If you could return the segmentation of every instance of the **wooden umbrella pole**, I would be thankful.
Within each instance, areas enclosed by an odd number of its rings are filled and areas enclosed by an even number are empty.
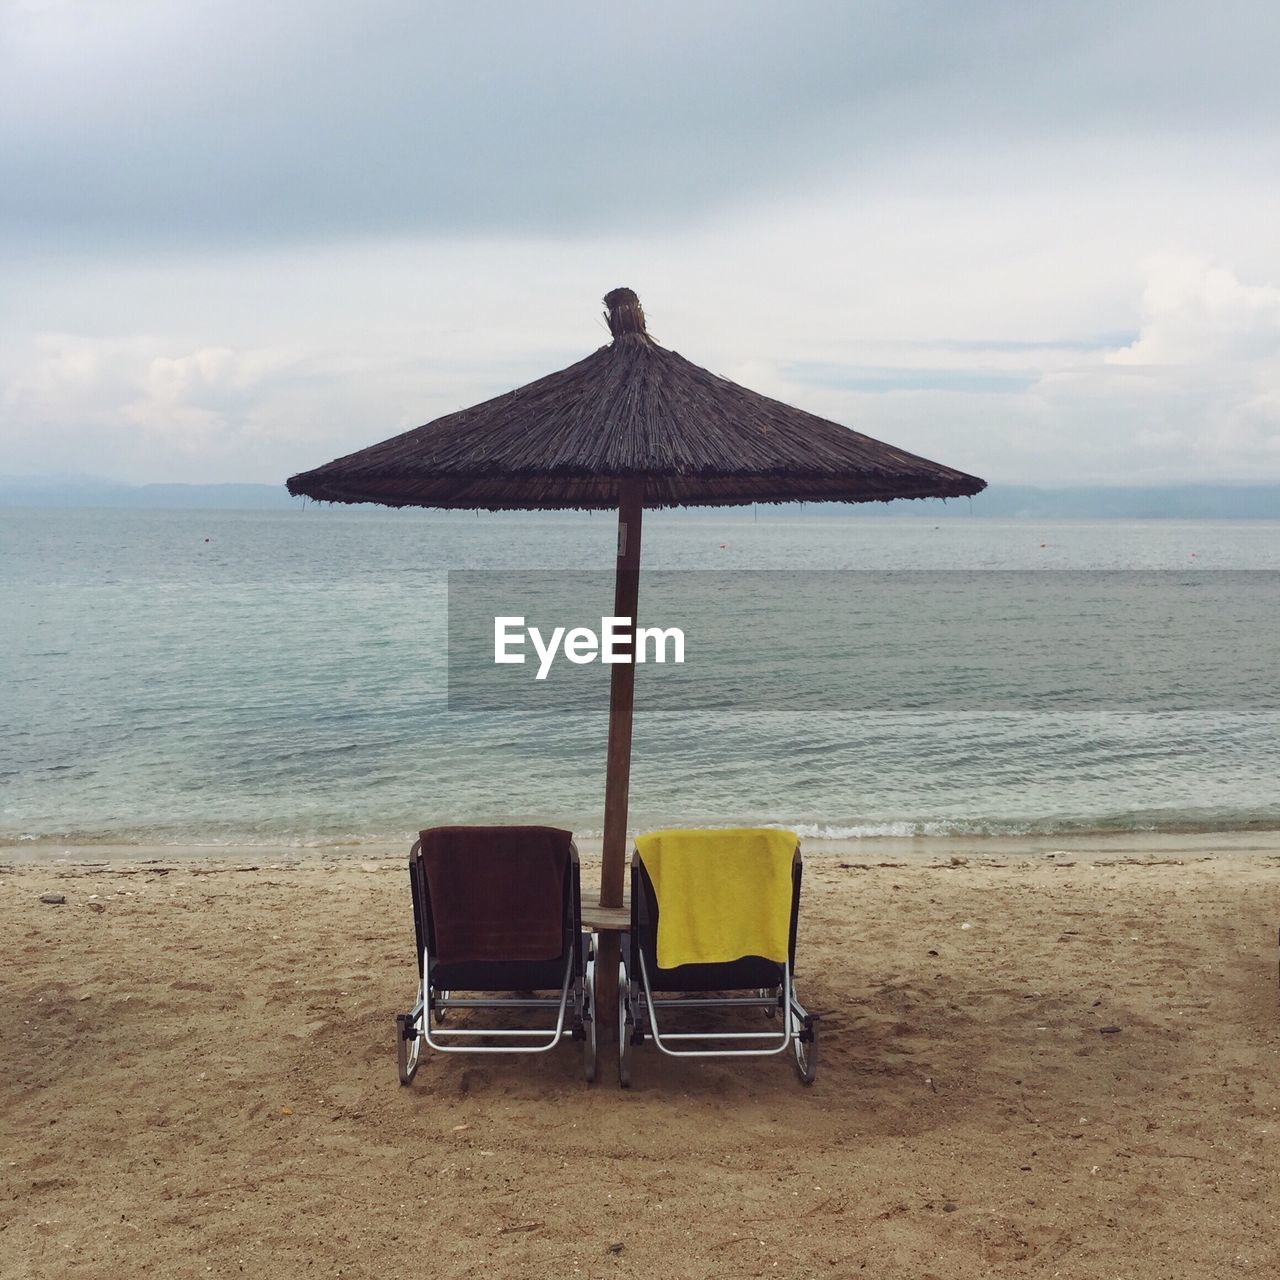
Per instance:
[[[611,675],[610,710],[607,756],[603,842],[603,858],[600,905],[613,908],[623,904],[634,693],[635,661],[613,664]],[[640,569],[643,502],[643,482],[626,482],[620,495],[614,615],[631,619],[631,653],[633,660]]]
[[[623,484],[620,494],[614,616],[630,618],[632,661],[613,665],[611,675],[610,708],[607,755],[600,906],[611,908],[623,906],[627,848],[627,825],[634,697],[635,628],[637,619],[643,504],[643,481],[630,481]],[[601,1037],[611,1040],[616,1023],[618,966],[620,953],[620,934],[614,930],[600,931],[596,963],[597,1028]]]

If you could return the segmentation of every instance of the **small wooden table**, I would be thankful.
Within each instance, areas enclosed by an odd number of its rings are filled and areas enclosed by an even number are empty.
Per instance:
[[[629,898],[625,898],[621,907],[605,907],[596,902],[582,902],[581,907],[581,921],[584,929],[598,934],[596,953],[596,1003],[597,1033],[600,1040],[607,1043],[616,1039],[618,999],[617,984],[622,935],[629,931],[631,918]]]
[[[630,929],[630,902],[625,900],[621,907],[605,907],[595,903],[582,902],[581,907],[581,922],[585,931],[602,932],[608,931],[625,932]]]

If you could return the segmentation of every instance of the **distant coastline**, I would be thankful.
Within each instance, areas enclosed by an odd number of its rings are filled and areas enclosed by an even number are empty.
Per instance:
[[[1170,486],[1106,486],[1053,488],[996,483],[972,499],[894,501],[887,503],[845,504],[819,503],[756,508],[759,516],[790,519],[832,515],[869,517],[903,516],[921,519],[989,518],[1041,520],[1072,519],[1241,519],[1280,520],[1280,485],[1199,484]],[[92,478],[0,477],[0,508],[89,508],[174,510],[301,511],[308,503],[290,496],[282,484],[126,484]]]

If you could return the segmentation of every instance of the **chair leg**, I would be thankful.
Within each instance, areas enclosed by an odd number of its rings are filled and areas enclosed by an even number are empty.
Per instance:
[[[803,1026],[797,1029],[794,1044],[795,1067],[801,1083],[807,1086],[812,1084],[816,1076],[818,1052],[816,1017],[805,1017]]]
[[[633,1034],[635,1023],[625,965],[619,962],[617,998],[618,1070],[619,1084],[621,1088],[630,1088],[632,1079],[631,1069],[633,1046]]]
[[[617,973],[620,961],[620,934],[614,930],[603,930],[597,935],[596,956],[596,1005],[601,1037],[606,1040],[614,1034],[619,996]]]
[[[598,1043],[595,997],[595,960],[587,961],[582,1013],[584,1048],[584,1075],[587,1083],[595,1082],[597,1071]]]
[[[416,1074],[420,1060],[421,1038],[417,1031],[415,1016],[410,1014],[400,1014],[396,1016],[397,1032],[397,1054],[399,1079],[402,1086],[409,1085]]]

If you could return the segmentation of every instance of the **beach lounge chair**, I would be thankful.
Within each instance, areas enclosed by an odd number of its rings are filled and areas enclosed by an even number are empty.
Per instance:
[[[403,1085],[413,1081],[423,1045],[443,1053],[509,1054],[546,1052],[567,1038],[583,1041],[586,1080],[595,1078],[596,1034],[591,999],[593,975],[588,936],[581,931],[579,859],[570,833],[549,827],[440,827],[422,831],[410,852],[409,865],[420,981],[414,1009],[397,1016],[399,1078]],[[450,1015],[463,1009],[504,1014],[500,1025],[480,1024],[467,1014],[466,1025],[452,1025]]]
[[[674,1058],[734,1058],[792,1054],[801,1082],[811,1084],[816,1072],[816,1019],[797,1001],[793,973],[802,868],[798,837],[794,833],[770,829],[665,831],[639,837],[632,857],[631,930],[624,940],[619,979],[619,1083],[629,1087],[634,1047],[651,1038],[660,1051]],[[773,1030],[720,1029],[671,1030],[672,1021],[685,1014],[753,1009],[779,1021]]]

